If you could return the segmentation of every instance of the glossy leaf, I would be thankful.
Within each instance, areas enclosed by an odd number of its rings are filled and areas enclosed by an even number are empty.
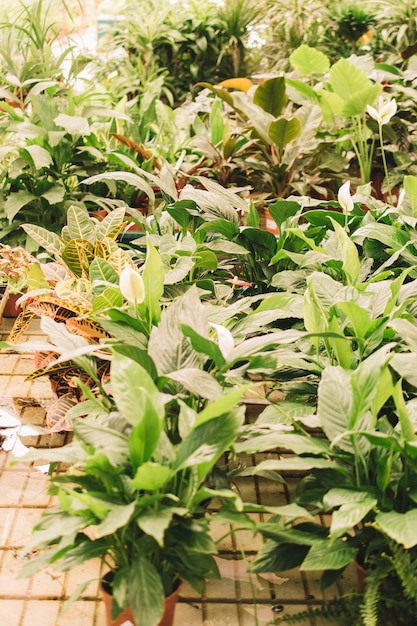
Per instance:
[[[287,100],[285,90],[285,77],[275,77],[264,81],[258,86],[254,94],[253,102],[266,112],[272,114],[275,118],[280,115]]]

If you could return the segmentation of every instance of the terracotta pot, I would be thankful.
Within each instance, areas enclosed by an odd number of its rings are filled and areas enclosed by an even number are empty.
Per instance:
[[[367,573],[365,568],[356,560],[354,562],[356,570],[357,584],[357,588],[359,592],[363,592],[365,588],[366,584],[366,577]]]
[[[3,310],[3,316],[7,318],[16,318],[22,311],[21,306],[16,304],[17,300],[23,295],[20,293],[16,294],[9,294],[7,301]]]
[[[138,626],[135,621],[130,607],[126,608],[119,616],[116,620],[112,621],[111,617],[112,597],[104,588],[101,584],[101,591],[105,608],[106,626]],[[175,608],[180,590],[181,592],[182,583],[180,583],[173,593],[169,596],[165,598],[164,612],[158,626],[173,626]],[[109,581],[112,577],[112,572],[110,572],[104,576],[104,581]]]

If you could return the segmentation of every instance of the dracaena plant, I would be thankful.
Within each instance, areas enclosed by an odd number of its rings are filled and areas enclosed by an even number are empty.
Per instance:
[[[267,198],[286,197],[295,191],[301,194],[308,193],[313,186],[320,187],[330,172],[326,170],[326,146],[316,137],[317,127],[321,125],[322,115],[317,103],[303,102],[301,107],[292,105],[287,94],[287,77],[274,77],[255,85],[248,79],[231,79],[214,86],[207,83],[200,84],[211,90],[224,104],[224,110],[220,109],[218,100],[214,101],[208,121],[208,128],[200,121],[195,123],[197,135],[196,147],[201,150],[205,161],[204,174],[218,179],[222,184],[241,183],[245,180],[252,186],[254,198],[258,199],[260,204]],[[333,175],[339,168],[335,159],[330,167]]]
[[[50,565],[64,572],[92,558],[101,557],[114,576],[111,584],[113,600],[113,619],[125,608],[131,606],[136,622],[145,626],[156,626],[162,616],[164,597],[172,592],[181,580],[186,580],[200,592],[205,578],[218,578],[219,574],[214,557],[216,547],[210,535],[210,517],[201,516],[203,502],[214,496],[233,501],[238,498],[234,492],[226,490],[212,490],[205,486],[206,477],[221,455],[234,444],[243,420],[243,410],[235,407],[243,390],[219,398],[201,411],[189,411],[179,417],[182,438],[180,442],[170,441],[166,436],[166,409],[164,397],[144,367],[117,353],[112,358],[111,381],[116,410],[93,419],[88,418],[77,423],[72,443],[61,450],[51,451],[47,459],[52,462],[66,461],[69,465],[65,472],[51,475],[49,492],[57,497],[57,504],[46,511],[35,526],[33,536],[24,551],[35,549],[41,551],[22,571],[22,576],[30,576]]]

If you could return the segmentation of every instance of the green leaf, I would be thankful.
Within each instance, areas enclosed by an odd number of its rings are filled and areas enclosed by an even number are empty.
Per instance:
[[[41,197],[46,200],[50,205],[54,205],[63,202],[66,196],[66,190],[64,186],[60,184],[56,184],[42,194]]]
[[[314,74],[324,74],[328,72],[330,68],[330,63],[328,57],[323,53],[312,47],[303,44],[293,51],[289,58],[291,64],[298,73],[302,76],[311,76]]]
[[[161,547],[164,545],[164,538],[165,532],[169,527],[174,515],[183,515],[188,512],[188,509],[176,507],[160,507],[154,511],[146,511],[137,516],[137,522],[142,531],[154,538]]]
[[[340,226],[338,222],[333,219],[331,219],[334,231],[335,231],[341,254],[343,264],[343,268],[349,279],[350,284],[355,285],[359,277],[360,269],[360,263],[358,251],[355,244],[352,241],[344,229]]]
[[[365,499],[357,501],[353,503],[346,503],[341,505],[339,509],[333,512],[330,530],[331,537],[336,538],[340,537],[346,533],[353,530],[377,504],[377,499],[368,496],[366,499],[366,494],[362,494]]]
[[[91,282],[97,281],[101,281],[118,285],[119,281],[119,274],[109,262],[97,256],[92,262],[89,269],[89,274]]]
[[[166,377],[179,383],[195,397],[202,397],[212,401],[222,397],[223,393],[222,387],[213,376],[203,370],[196,368],[183,368],[173,372],[169,372],[165,374]]]
[[[372,87],[372,83],[363,71],[347,60],[342,58],[331,67],[330,74],[330,80],[333,91],[345,101],[349,100],[354,95],[367,90]]]
[[[62,256],[63,252],[65,248],[65,244],[61,238],[53,232],[39,226],[28,224],[23,224],[22,228],[36,243],[42,247],[54,257],[59,260]]]
[[[298,202],[289,200],[284,200],[278,199],[272,204],[268,205],[268,209],[272,217],[279,227],[290,217],[295,215],[302,210],[302,206]]]
[[[206,355],[213,360],[217,368],[219,369],[224,365],[225,360],[219,347],[214,341],[197,333],[193,328],[185,324],[180,325],[185,336],[190,338],[193,348],[198,352]]]
[[[393,396],[400,425],[401,429],[401,434],[405,441],[417,441],[417,434],[415,434],[415,430],[413,422],[410,416],[405,403],[402,388],[402,381],[400,380],[395,386]]]
[[[199,425],[216,418],[229,412],[239,403],[243,396],[249,388],[249,386],[245,385],[237,389],[208,404],[197,416],[196,425]]]
[[[135,427],[137,448],[135,452],[137,463],[149,460],[158,443],[164,424],[165,410],[162,397],[150,376],[143,367],[136,362],[116,352],[112,358],[111,371],[111,383],[114,396],[117,406],[127,420]]]
[[[338,570],[350,564],[356,558],[356,549],[349,546],[343,540],[336,540],[332,545],[326,540],[312,546],[300,568],[301,571],[332,570]]]
[[[151,186],[142,178],[136,174],[129,172],[118,171],[114,172],[110,171],[90,177],[83,180],[83,184],[95,184],[93,183],[109,180],[120,180],[144,192],[154,204],[155,200],[155,195]]]
[[[77,239],[90,241],[91,243],[95,243],[95,228],[87,210],[77,206],[70,206],[67,212],[67,218],[68,230],[70,239]]]
[[[209,118],[211,133],[211,143],[215,146],[222,141],[225,124],[223,117],[223,109],[220,100],[215,100],[212,104],[210,110]]]
[[[82,135],[86,136],[90,135],[90,127],[88,121],[85,117],[73,116],[68,115],[61,113],[54,120],[56,125],[64,128],[68,132],[73,135]]]
[[[101,524],[98,524],[91,527],[91,532],[95,540],[109,535],[113,535],[118,529],[126,527],[128,524],[135,511],[135,502],[132,502],[126,505],[118,505],[114,503],[109,504],[110,508],[107,514]]]
[[[162,488],[165,484],[174,474],[172,469],[164,465],[150,461],[145,463],[140,466],[131,482],[132,487],[140,491],[142,490],[147,491],[156,491]]]
[[[309,454],[318,455],[325,455],[330,453],[329,443],[324,439],[315,438],[311,437],[283,432],[274,432],[263,435],[253,436],[246,441],[237,443],[236,448],[238,451],[250,454],[258,452],[262,452],[269,449],[281,448],[292,451],[297,455]],[[275,469],[276,460],[264,461],[261,467],[271,469]]]
[[[128,591],[129,605],[131,606],[135,622],[141,626],[157,626],[162,616],[164,608],[164,591],[160,575],[152,564],[144,557],[138,556],[133,560],[129,570],[128,581]]]
[[[148,237],[147,242],[147,252],[146,259],[142,275],[145,288],[145,304],[148,310],[149,320],[153,323],[158,323],[161,313],[160,300],[163,294],[165,274],[163,263],[158,252]]]
[[[417,176],[409,175],[404,177],[403,183],[405,192],[410,203],[413,215],[415,218],[417,215]]]
[[[345,101],[342,110],[342,117],[349,118],[365,113],[367,109],[367,105],[374,105],[377,97],[381,92],[382,88],[380,84],[375,84],[360,92],[353,95]]]
[[[120,307],[123,305],[124,301],[119,289],[116,287],[107,287],[101,294],[94,298],[92,308],[94,313],[115,307]]]
[[[404,546],[407,550],[412,548],[417,545],[417,535],[416,531],[417,523],[417,508],[403,513],[399,513],[394,511],[378,514],[375,519],[375,523],[378,528],[389,537],[400,544]]]
[[[297,118],[286,119],[282,118],[271,123],[268,128],[268,135],[270,138],[279,149],[282,149],[300,133],[301,129],[301,124]]]
[[[262,108],[265,112],[269,113],[275,117],[279,116],[287,100],[285,90],[285,78],[281,77],[276,77],[264,81],[258,86],[254,94],[253,100],[255,104]]]
[[[11,222],[20,210],[20,209],[34,201],[38,200],[39,201],[35,195],[22,189],[18,191],[11,193],[7,198],[4,204],[4,209],[8,219]]]
[[[317,93],[319,97],[319,102],[322,112],[324,121],[331,124],[336,116],[342,116],[344,101],[340,96],[333,92],[327,91],[323,89],[318,89]]]
[[[21,151],[27,154],[29,160],[32,162],[36,169],[46,168],[53,164],[53,160],[49,152],[44,148],[38,145],[28,145]]]

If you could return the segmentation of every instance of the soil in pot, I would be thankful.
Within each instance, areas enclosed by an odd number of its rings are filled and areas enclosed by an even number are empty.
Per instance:
[[[103,578],[104,583],[101,586],[101,591],[105,608],[106,624],[108,626],[134,626],[138,626],[134,620],[132,611],[129,607],[122,612],[116,620],[112,621],[111,614],[112,603],[111,588],[109,584],[113,576],[113,572],[108,572]],[[173,626],[174,614],[178,596],[181,590],[182,584],[181,581],[171,595],[165,598],[165,604],[164,613],[158,625],[159,626]]]

